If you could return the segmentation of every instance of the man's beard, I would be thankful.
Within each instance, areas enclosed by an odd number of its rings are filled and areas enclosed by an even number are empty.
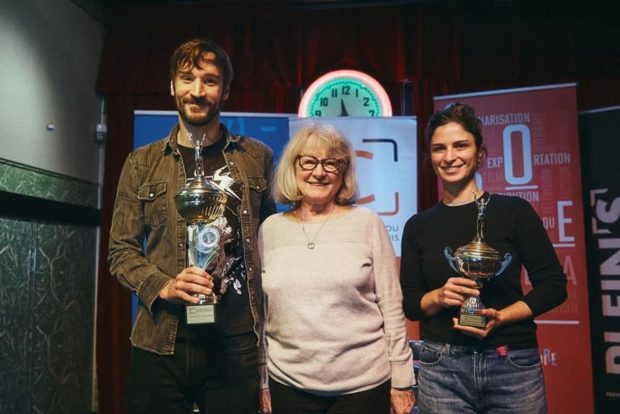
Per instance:
[[[200,126],[204,126],[208,124],[216,117],[220,114],[221,110],[221,102],[217,102],[217,103],[213,105],[208,107],[206,114],[201,114],[193,113],[185,109],[187,108],[184,102],[180,100],[177,100],[177,109],[181,118],[182,118],[184,122],[190,125],[199,127]],[[195,103],[202,106],[202,102]]]

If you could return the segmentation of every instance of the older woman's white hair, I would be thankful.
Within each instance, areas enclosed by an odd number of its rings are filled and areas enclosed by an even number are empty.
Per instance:
[[[322,124],[312,124],[299,130],[286,145],[277,168],[274,186],[274,198],[277,202],[297,206],[302,198],[296,179],[295,165],[302,152],[314,149],[323,149],[332,157],[341,160],[340,173],[343,179],[341,187],[335,197],[335,203],[339,205],[348,205],[353,204],[357,201],[358,193],[358,186],[355,171],[355,154],[351,144],[341,131],[332,125]]]

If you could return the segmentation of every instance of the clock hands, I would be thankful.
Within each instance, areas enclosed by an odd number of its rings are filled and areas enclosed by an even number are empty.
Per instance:
[[[339,116],[349,116],[348,112],[346,108],[343,100],[341,98],[341,112]]]

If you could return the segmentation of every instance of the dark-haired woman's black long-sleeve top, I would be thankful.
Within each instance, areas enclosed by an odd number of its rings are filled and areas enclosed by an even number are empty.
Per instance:
[[[459,307],[444,309],[432,316],[428,316],[421,310],[421,299],[428,292],[443,286],[449,277],[459,276],[450,266],[444,255],[444,249],[449,246],[453,252],[459,247],[469,243],[475,237],[477,209],[475,202],[459,206],[447,206],[441,202],[433,207],[411,217],[404,227],[401,256],[401,281],[404,298],[404,313],[410,320],[420,320],[421,339],[460,345],[481,345],[492,347],[506,345],[516,348],[537,347],[536,326],[532,318],[499,327],[482,340],[465,335],[454,329],[452,318],[458,316]],[[485,241],[503,256],[510,251],[513,261],[502,274],[489,280],[481,291],[481,298],[486,308],[503,309],[520,299],[527,304],[535,317],[561,304],[566,298],[566,278],[553,247],[537,214],[528,202],[520,198],[493,194],[487,206],[484,230]],[[521,266],[526,269],[532,288],[525,296],[521,284]]]

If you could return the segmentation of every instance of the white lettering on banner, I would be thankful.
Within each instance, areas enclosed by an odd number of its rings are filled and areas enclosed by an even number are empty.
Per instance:
[[[608,234],[611,232],[607,229],[599,229],[597,223],[600,221],[607,224],[615,223],[620,216],[620,197],[614,199],[613,202],[609,203],[603,200],[596,200],[596,194],[605,194],[609,189],[600,189],[598,190],[591,190],[590,195],[591,205],[595,213],[595,217],[592,217],[592,226],[594,234]],[[609,208],[606,207],[611,204]]]
[[[596,215],[599,220],[608,223],[615,223],[620,216],[620,196],[612,202],[609,210],[605,209],[608,203],[598,200],[596,204]]]
[[[517,112],[515,113],[506,113],[485,115],[481,115],[479,118],[484,126],[494,126],[510,124],[519,123],[523,124],[526,123],[530,123],[530,112]]]
[[[615,280],[601,280],[601,300],[603,304],[603,316],[620,316],[620,281]],[[599,249],[619,249],[600,265],[600,270],[601,276],[616,276],[620,275],[620,239],[599,239],[598,244]],[[614,291],[617,293],[608,294],[602,293],[606,291]]]
[[[532,180],[533,176],[531,141],[530,131],[527,125],[522,124],[508,125],[503,131],[503,150],[505,162],[504,165],[504,172],[507,183],[513,186],[518,186],[527,184]],[[517,155],[512,150],[513,136],[519,134],[521,138],[521,153],[523,168],[523,174],[520,176],[515,176],[513,159]]]
[[[503,163],[503,159],[500,155],[499,157],[487,157],[486,167],[490,169],[498,168],[502,168],[501,167]]]
[[[558,364],[558,354],[550,349],[548,348],[543,348],[541,353],[540,354],[541,363],[545,366],[557,366]]]
[[[541,217],[541,219],[543,223],[544,228],[547,230],[554,229],[556,225],[555,222],[555,217]]]
[[[558,239],[560,243],[574,243],[575,237],[566,234],[566,229],[565,224],[569,224],[573,222],[572,218],[565,217],[565,208],[573,206],[573,202],[569,200],[559,201],[557,203],[558,232]]]
[[[400,226],[398,225],[385,225],[385,227],[389,235],[391,241],[394,242],[399,242],[400,240]]]
[[[608,348],[605,353],[605,359],[606,373],[611,374],[620,374],[620,362],[615,362],[620,360],[620,346],[616,345]],[[620,344],[620,333],[614,332],[604,332],[604,339],[605,343],[616,343]]]
[[[602,294],[602,300],[603,316],[620,316],[620,312],[619,295],[615,294],[611,295],[606,294]],[[615,291],[620,292],[620,281],[601,281],[601,291]]]
[[[599,249],[619,249],[614,253],[600,265],[600,275],[609,275],[620,276],[620,239],[616,238],[614,239],[599,239],[598,243]]]
[[[611,203],[605,200],[597,199],[600,195],[607,193],[609,189],[590,189],[590,204],[592,208],[592,233],[594,238],[598,238],[599,257],[601,257],[602,262],[599,266],[602,312],[603,317],[620,317],[620,280],[613,278],[607,278],[607,276],[615,277],[620,276],[620,238],[603,238],[612,232],[605,226],[617,222],[620,217],[620,197],[615,198]],[[606,374],[620,375],[620,332],[604,332],[604,344],[609,347],[605,350],[605,370]],[[612,250],[611,254],[603,254],[603,250]]]
[[[615,290],[620,291],[620,280],[604,280],[602,281],[601,282],[601,290],[605,290],[606,291],[611,290]]]
[[[566,255],[564,259],[563,266],[563,270],[567,278],[567,281],[572,283],[573,286],[577,286],[577,279],[576,274],[571,255]]]
[[[499,195],[500,194],[519,197],[526,200],[531,203],[538,202],[539,202],[539,192],[537,191],[511,191],[509,192],[499,192]]]
[[[567,254],[565,256],[558,255],[558,259],[567,278],[567,281],[571,282],[573,286],[577,286],[577,277],[575,269],[571,255]],[[531,288],[532,285],[528,275],[527,270],[523,269],[521,275],[521,282],[523,287]],[[566,301],[562,306],[563,309],[570,301]]]
[[[568,152],[561,152],[559,153],[549,153],[535,154],[533,157],[533,161],[534,165],[561,165],[570,164],[571,160],[571,154]]]

